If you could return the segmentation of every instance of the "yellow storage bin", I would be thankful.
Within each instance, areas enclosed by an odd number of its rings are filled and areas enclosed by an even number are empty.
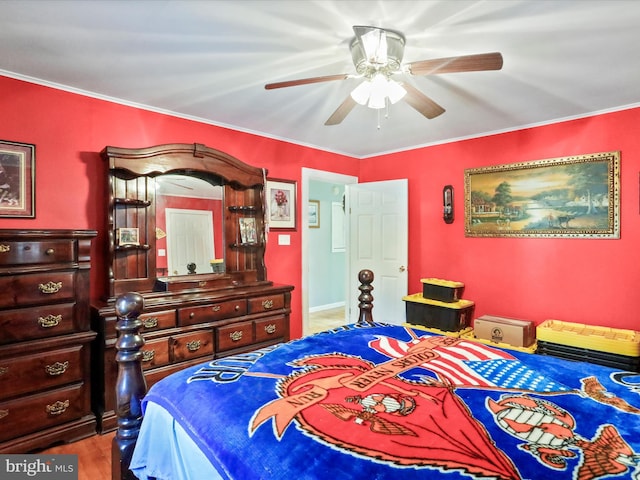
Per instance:
[[[566,322],[558,320],[547,320],[536,327],[536,338],[540,341],[569,346],[633,357],[640,357],[640,332],[630,330],[588,325],[579,323]]]

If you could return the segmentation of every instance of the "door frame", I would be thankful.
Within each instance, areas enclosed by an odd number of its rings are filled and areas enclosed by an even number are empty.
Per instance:
[[[303,167],[301,174],[301,190],[300,201],[301,223],[302,233],[301,237],[302,257],[301,261],[302,269],[301,287],[302,291],[302,335],[305,336],[309,334],[309,299],[308,295],[309,275],[309,259],[308,246],[309,238],[308,219],[306,214],[309,197],[309,183],[311,180],[344,185],[359,183],[358,177],[349,175]],[[345,277],[348,276],[348,267],[344,273]],[[346,285],[349,285],[348,278]]]

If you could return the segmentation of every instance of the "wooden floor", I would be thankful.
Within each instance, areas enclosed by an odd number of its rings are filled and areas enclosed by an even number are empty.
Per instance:
[[[317,333],[321,331],[338,327],[346,324],[344,307],[340,307],[338,308],[325,310],[314,312],[309,314],[309,329],[310,333]]]
[[[96,435],[84,440],[73,443],[50,448],[39,453],[64,454],[78,454],[78,480],[111,480],[111,446],[115,432],[103,435]],[[309,317],[311,334],[340,326],[345,324],[344,313],[344,307],[328,310],[311,313]]]
[[[78,480],[107,480],[111,479],[111,445],[115,432],[103,435],[96,435],[74,443],[58,446],[47,449],[39,453],[56,454],[78,454]]]

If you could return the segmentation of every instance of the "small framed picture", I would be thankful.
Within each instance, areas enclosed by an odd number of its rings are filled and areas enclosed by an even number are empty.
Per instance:
[[[310,228],[320,228],[320,202],[317,200],[309,200],[308,207],[308,223]]]
[[[295,230],[296,226],[296,182],[287,180],[277,179],[268,179],[266,183],[266,199],[268,211],[268,220],[270,229],[284,229]]]
[[[117,234],[118,232],[118,245],[122,246],[131,245],[140,245],[139,236],[139,228],[119,228]]]
[[[251,217],[244,217],[239,219],[240,232],[241,238],[241,242],[244,244],[257,244],[257,235],[256,222],[255,218]]]

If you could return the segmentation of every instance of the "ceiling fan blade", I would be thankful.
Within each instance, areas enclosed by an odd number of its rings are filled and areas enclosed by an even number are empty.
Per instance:
[[[500,70],[503,65],[503,57],[499,52],[461,56],[420,61],[407,64],[409,71],[412,75],[426,75],[465,72],[495,70]]]
[[[336,74],[338,75],[333,75],[314,77],[302,79],[285,81],[267,84],[265,86],[265,90],[274,89],[308,84],[319,83],[340,80],[345,80],[351,76],[348,74]]]
[[[325,123],[326,126],[335,125],[340,124],[344,119],[351,111],[357,104],[355,100],[349,94],[346,99],[342,103],[329,118]]]
[[[432,119],[440,115],[445,112],[445,109],[429,98],[419,90],[411,85],[404,83],[402,85],[407,92],[403,99],[405,101],[413,108],[427,118]]]

